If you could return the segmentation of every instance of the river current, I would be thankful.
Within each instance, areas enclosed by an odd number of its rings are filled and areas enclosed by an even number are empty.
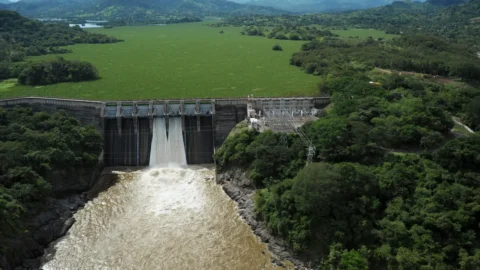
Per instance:
[[[66,236],[51,245],[43,259],[43,270],[61,269],[218,269],[273,269],[266,245],[260,242],[238,215],[235,203],[228,198],[219,185],[214,180],[215,170],[208,168],[191,166],[184,168],[161,168],[129,173],[121,173],[117,184],[102,193],[75,214],[76,221]]]

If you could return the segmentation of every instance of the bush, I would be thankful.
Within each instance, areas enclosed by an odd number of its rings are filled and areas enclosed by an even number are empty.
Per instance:
[[[23,61],[25,57],[25,53],[20,51],[11,51],[9,55],[9,60],[12,62],[18,62]]]
[[[283,51],[282,47],[280,45],[276,44],[272,47],[272,50],[277,51]]]
[[[2,80],[10,78],[11,75],[10,71],[9,66],[8,64],[4,62],[0,62],[0,80]]]
[[[295,33],[294,33],[290,35],[289,39],[292,40],[300,40],[301,39],[299,35]]]
[[[431,132],[431,133],[421,138],[420,143],[421,148],[426,149],[433,149],[441,144],[444,139],[444,138],[441,133],[437,132]]]

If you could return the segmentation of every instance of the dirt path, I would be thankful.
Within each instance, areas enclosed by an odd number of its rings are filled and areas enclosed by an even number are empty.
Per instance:
[[[475,132],[467,126],[461,122],[458,118],[454,117],[452,117],[452,120],[457,124],[463,127],[470,133],[474,134]]]

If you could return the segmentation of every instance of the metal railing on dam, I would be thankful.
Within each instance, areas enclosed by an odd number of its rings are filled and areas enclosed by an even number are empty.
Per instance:
[[[188,164],[209,163],[213,161],[213,154],[222,144],[235,125],[246,118],[250,110],[263,111],[280,111],[291,112],[291,115],[302,114],[311,114],[315,112],[315,108],[321,108],[330,103],[330,97],[250,98],[191,99],[119,100],[97,101],[74,99],[31,97],[18,97],[20,98],[0,99],[0,107],[29,106],[35,111],[44,111],[53,113],[59,110],[64,110],[71,116],[76,118],[84,124],[95,125],[104,137],[104,161],[107,166],[136,166],[149,164],[150,145],[152,141],[153,119],[164,116],[168,135],[169,118],[176,117],[181,118],[182,128]]]

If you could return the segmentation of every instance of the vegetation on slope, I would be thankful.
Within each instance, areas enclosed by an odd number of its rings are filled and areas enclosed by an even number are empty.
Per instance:
[[[435,37],[422,35],[405,35],[391,41],[375,40],[371,38],[360,42],[350,42],[339,39],[328,39],[302,44],[302,52],[294,54],[291,60],[291,64],[301,67],[308,73],[321,74],[333,73],[335,68],[339,67],[339,63],[349,63],[356,62],[361,63],[368,68],[377,67],[405,71],[409,71],[433,75],[461,77],[470,80],[476,80],[480,78],[480,59],[475,57],[476,52],[464,46],[450,43]]]
[[[283,237],[296,252],[304,253],[317,263],[319,269],[333,269],[351,263],[349,257],[355,257],[353,269],[418,269],[429,266],[433,269],[476,269],[479,265],[478,228],[480,209],[479,198],[480,138],[476,135],[447,141],[448,131],[453,125],[447,113],[431,105],[437,104],[436,93],[422,87],[426,92],[424,96],[415,97],[414,78],[405,78],[412,86],[397,86],[390,90],[386,88],[375,89],[359,80],[346,77],[330,81],[334,93],[334,108],[328,116],[308,125],[304,129],[315,145],[317,152],[314,162],[303,169],[305,158],[305,145],[293,134],[282,140],[283,135],[267,132],[259,134],[246,129],[228,139],[214,157],[223,170],[232,166],[245,166],[258,187],[265,187],[256,194],[256,212],[265,221],[272,232]],[[389,147],[414,150],[420,154],[395,155],[388,152]],[[457,90],[445,88],[439,92],[448,92]],[[392,78],[388,80],[397,80],[402,77]]]
[[[291,64],[302,67],[306,73],[312,73],[323,77],[319,89],[321,95],[340,95],[344,98],[355,98],[361,95],[384,95],[386,90],[398,90],[388,96],[387,101],[400,100],[408,95],[400,88],[409,89],[408,94],[428,101],[433,110],[447,111],[454,115],[460,115],[465,122],[475,130],[480,129],[479,112],[477,107],[480,97],[480,90],[476,88],[480,74],[480,59],[472,57],[475,53],[468,50],[433,37],[416,35],[406,36],[390,41],[376,41],[370,38],[356,43],[347,43],[338,39],[328,39],[302,44],[303,51],[292,55]],[[374,69],[382,72],[370,72],[374,68],[386,68],[403,72],[405,76],[400,76],[394,72],[391,76],[377,74],[386,71],[381,69]],[[448,76],[457,76],[470,83],[473,87],[458,80],[455,84]],[[361,93],[361,88],[368,85],[381,88]],[[410,109],[415,108],[414,104],[409,104]],[[431,75],[447,76],[444,78]],[[349,105],[346,109],[354,108]]]
[[[92,167],[97,163],[103,144],[103,139],[93,126],[81,126],[78,120],[67,116],[65,112],[60,111],[54,114],[41,113],[33,113],[31,109],[18,108],[6,109],[0,108],[0,244],[3,238],[21,232],[24,227],[21,221],[22,216],[32,210],[42,206],[50,192],[51,185],[47,176],[47,172],[58,169]]]
[[[469,50],[433,37],[417,35],[407,35],[391,41],[369,39],[363,40],[347,40],[325,38],[304,44],[303,51],[293,55],[291,63],[319,76],[321,80],[318,91],[320,95],[331,94],[333,107],[325,116],[304,126],[303,130],[316,146],[315,162],[305,167],[306,147],[296,135],[285,135],[268,132],[259,133],[246,129],[231,136],[214,156],[221,171],[233,166],[243,166],[259,189],[255,199],[257,213],[273,233],[284,238],[295,252],[302,253],[312,260],[318,269],[474,269],[480,268],[479,230],[480,214],[480,157],[480,136],[475,134],[465,137],[455,138],[450,131],[454,125],[451,116],[456,115],[476,130],[480,130],[479,112],[480,89],[474,88],[477,84],[479,63]],[[423,73],[461,76],[463,80],[454,81],[448,78],[437,78]],[[401,73],[374,67],[400,69]]]

